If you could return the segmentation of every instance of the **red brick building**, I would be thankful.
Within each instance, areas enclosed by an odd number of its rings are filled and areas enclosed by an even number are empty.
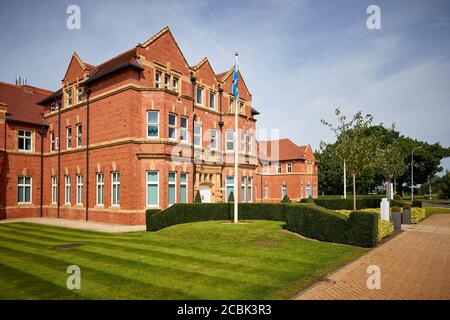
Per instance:
[[[204,202],[225,202],[233,188],[234,178],[234,102],[231,94],[232,68],[216,75],[206,58],[193,67],[189,65],[169,29],[164,28],[152,38],[97,66],[86,63],[74,52],[58,92],[53,92],[29,86],[0,84],[0,218],[32,216],[59,217],[127,224],[144,224],[147,208],[165,208],[174,203],[192,202],[198,190]],[[265,181],[265,174],[259,176],[255,116],[259,114],[252,106],[252,97],[243,78],[239,74],[239,130],[237,146],[239,153],[239,200],[247,202],[258,201],[259,179]],[[269,198],[279,201],[275,194]]]
[[[264,141],[260,141],[259,144],[260,169],[258,175],[260,189],[258,201],[270,202],[279,201],[286,195],[293,201],[311,197],[316,198],[318,195],[318,163],[315,158],[310,145],[298,146],[288,139],[280,139],[282,140]]]

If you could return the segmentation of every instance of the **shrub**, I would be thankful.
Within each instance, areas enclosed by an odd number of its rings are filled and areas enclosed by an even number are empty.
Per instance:
[[[378,222],[378,233],[377,240],[379,241],[384,238],[390,235],[394,232],[393,224],[389,221],[379,219]]]
[[[282,203],[291,203],[291,201],[287,194],[283,197],[283,198],[281,202]]]
[[[412,207],[415,207],[422,208],[422,204],[423,204],[422,200],[413,200],[412,205]]]
[[[371,247],[376,244],[378,231],[377,214],[364,212],[352,212],[347,216],[318,206],[314,204],[297,204],[293,205],[277,203],[244,203],[239,205],[239,219],[254,220],[265,220],[286,221],[286,229],[296,232],[308,237],[320,240],[366,247]],[[147,210],[147,231],[156,231],[177,224],[201,221],[230,219],[232,211],[232,206],[226,203],[196,203],[192,204],[176,204],[163,211]]]
[[[377,241],[378,226],[376,214],[361,212],[352,212],[348,217],[344,215],[318,206],[314,204],[299,204],[287,206],[286,222],[286,229],[303,235],[312,238],[325,241],[347,244],[365,247],[371,247],[375,245]]]
[[[402,201],[392,200],[390,202],[390,206],[393,207],[403,207],[404,203]]]
[[[426,218],[426,213],[424,208],[412,207],[411,212],[411,222],[412,224],[416,224],[420,222]]]
[[[314,203],[325,208],[333,210],[353,210],[353,198],[352,197],[345,199],[338,199],[340,198],[331,199],[327,198],[327,199],[320,198],[318,199],[314,199]],[[366,197],[361,197],[356,199],[356,206],[358,210],[368,208],[380,208],[381,196],[368,196]]]
[[[163,211],[149,213],[150,210],[147,211],[147,231],[156,231],[173,225],[193,222],[215,220],[231,220],[233,213],[233,207],[227,203],[195,203],[193,204],[175,204]],[[272,203],[259,203],[255,204],[249,203],[239,204],[239,218],[251,220],[266,220],[285,221],[285,205]]]
[[[402,199],[400,195],[394,195],[393,199],[394,197],[394,200],[399,201],[403,200]]]
[[[391,207],[391,212],[402,212],[402,208],[398,206],[395,206]]]
[[[403,203],[403,209],[407,209],[407,210],[411,209],[411,205],[409,203],[405,203],[404,205]]]
[[[201,196],[199,191],[196,192],[194,203],[195,201],[195,203],[199,203],[203,202],[201,200]]]

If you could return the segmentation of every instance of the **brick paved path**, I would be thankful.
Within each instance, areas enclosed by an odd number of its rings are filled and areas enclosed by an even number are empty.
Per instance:
[[[450,299],[450,215],[446,214],[432,216],[418,225],[404,226],[404,232],[328,277],[328,279],[320,283],[301,294],[296,298],[301,300],[320,299],[444,299]],[[366,285],[369,275],[366,268],[371,265],[378,265],[381,270],[381,289],[369,290]]]

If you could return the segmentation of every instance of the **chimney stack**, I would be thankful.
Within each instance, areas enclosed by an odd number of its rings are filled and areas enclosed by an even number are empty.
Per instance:
[[[23,86],[27,85],[27,79],[25,77],[23,78],[20,76],[16,76],[16,82],[15,80],[16,86]]]

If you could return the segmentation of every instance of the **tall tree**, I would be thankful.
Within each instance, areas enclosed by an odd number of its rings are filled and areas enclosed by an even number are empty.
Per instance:
[[[353,192],[353,209],[356,210],[356,176],[360,174],[364,169],[373,166],[374,162],[374,155],[378,144],[377,135],[366,134],[373,121],[373,117],[369,114],[365,115],[360,111],[355,114],[351,120],[347,120],[347,117],[341,113],[340,109],[336,109],[335,114],[339,124],[334,125],[322,119],[322,123],[327,126],[335,133],[337,141],[335,149],[335,154],[336,158],[343,162],[345,161],[347,169],[352,178]]]

